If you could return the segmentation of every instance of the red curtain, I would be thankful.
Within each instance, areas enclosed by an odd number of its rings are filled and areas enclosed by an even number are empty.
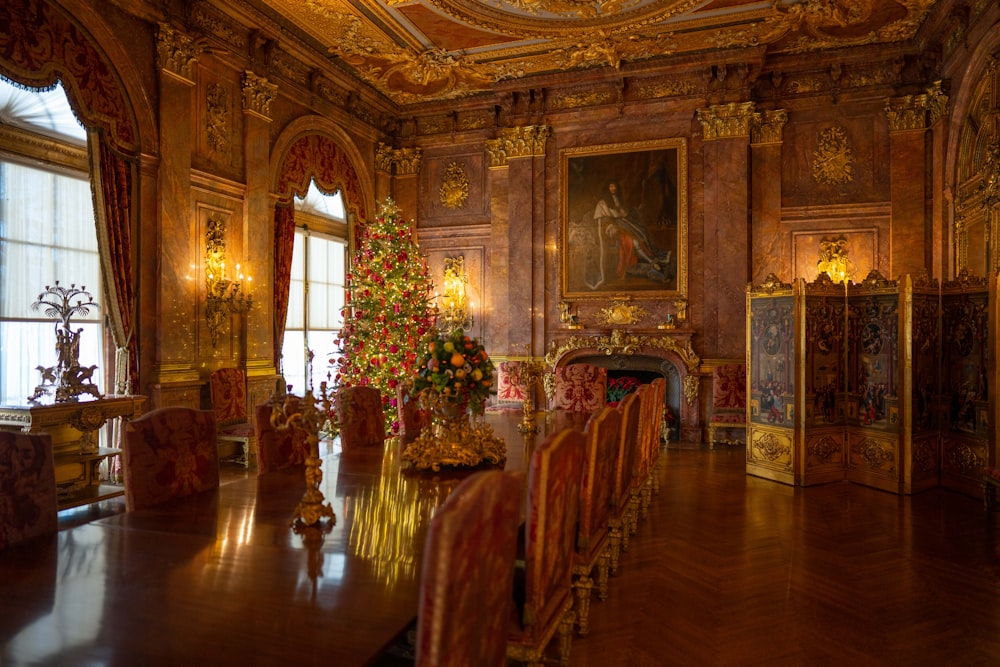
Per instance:
[[[281,358],[282,347],[289,301],[290,278],[293,253],[295,229],[293,205],[277,205],[275,209],[273,300],[274,316],[274,358],[276,365]]]
[[[101,198],[95,204],[102,208],[106,242],[101,249],[102,261],[109,293],[115,302],[117,323],[115,337],[118,348],[127,350],[126,360],[119,360],[126,367],[116,369],[120,374],[116,379],[116,383],[126,382],[124,387],[116,387],[116,391],[135,392],[138,386],[138,352],[134,332],[134,322],[136,305],[135,288],[132,269],[131,232],[131,223],[133,176],[134,165],[119,155],[112,147],[102,132],[96,144],[98,162],[95,168],[99,171],[100,192],[95,192],[95,198]]]

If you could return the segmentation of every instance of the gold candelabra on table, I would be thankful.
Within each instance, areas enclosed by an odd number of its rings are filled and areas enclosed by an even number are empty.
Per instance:
[[[516,372],[516,379],[525,388],[525,395],[522,406],[523,410],[522,422],[517,427],[522,434],[530,434],[537,433],[539,429],[535,423],[534,414],[534,400],[537,384],[544,375],[545,367],[540,361],[526,361],[521,364]]]
[[[309,453],[305,462],[306,491],[297,506],[290,522],[293,527],[311,526],[316,524],[324,518],[329,518],[332,525],[336,520],[335,514],[320,489],[323,475],[321,467],[322,461],[319,455],[319,428],[326,420],[332,404],[327,392],[326,383],[321,383],[320,398],[315,397],[311,390],[307,390],[303,398],[297,402],[289,394],[273,405],[271,416],[271,424],[278,431],[296,430],[304,433],[309,447]]]

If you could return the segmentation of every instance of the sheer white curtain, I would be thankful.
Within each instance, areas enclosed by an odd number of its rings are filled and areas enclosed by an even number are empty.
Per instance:
[[[0,159],[0,350],[0,405],[23,405],[42,379],[36,366],[53,367],[57,362],[55,332],[56,321],[31,307],[45,288],[59,281],[62,286],[76,285],[89,291],[98,302],[102,295],[92,196],[86,173],[78,178]],[[73,327],[83,329],[79,359],[81,366],[104,366],[101,309],[97,307],[87,318],[73,319]],[[96,374],[92,381],[104,392],[103,374]]]

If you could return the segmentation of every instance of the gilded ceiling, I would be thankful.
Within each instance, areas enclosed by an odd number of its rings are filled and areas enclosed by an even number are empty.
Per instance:
[[[769,54],[803,53],[852,46],[899,42],[913,38],[936,0],[256,0],[328,50],[331,58],[341,61],[348,70],[400,104],[460,97],[486,91],[502,81],[583,68],[622,68],[635,63],[740,47],[764,47]]]

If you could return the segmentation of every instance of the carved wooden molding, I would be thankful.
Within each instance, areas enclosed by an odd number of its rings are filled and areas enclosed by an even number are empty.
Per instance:
[[[414,175],[419,172],[422,155],[422,148],[405,148],[395,149],[381,142],[376,149],[375,160],[376,171],[387,174],[394,174],[398,176],[409,175]]]
[[[755,145],[778,144],[783,143],[783,129],[788,120],[787,111],[778,109],[755,113],[750,129],[751,133],[751,143]]]

